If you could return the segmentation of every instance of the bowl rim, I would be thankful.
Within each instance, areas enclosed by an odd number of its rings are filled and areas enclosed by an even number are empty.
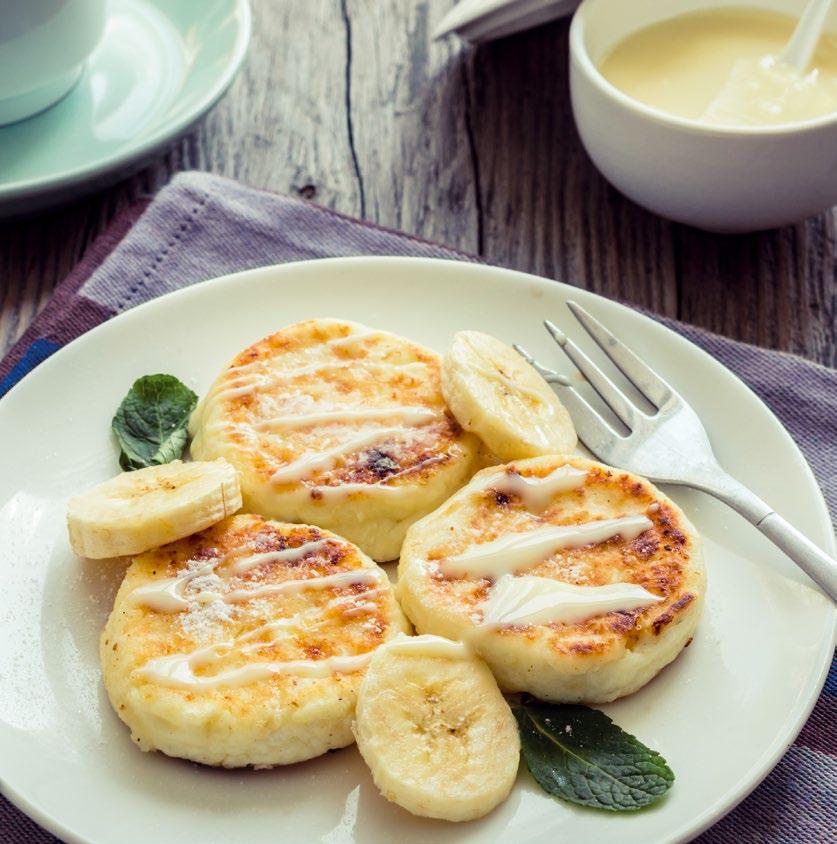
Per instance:
[[[694,119],[677,116],[645,104],[623,92],[606,78],[592,60],[586,46],[587,23],[586,14],[590,6],[609,0],[582,0],[572,20],[569,33],[570,56],[572,64],[578,67],[602,94],[624,108],[651,122],[699,135],[722,138],[748,137],[771,138],[785,137],[790,135],[811,133],[829,127],[837,126],[837,109],[826,115],[806,120],[765,126],[746,125],[740,126],[711,124]],[[677,5],[667,0],[666,11],[672,11],[659,20],[669,20],[679,14],[670,8]],[[711,4],[712,0],[706,0],[708,8],[722,8]],[[626,30],[625,36],[639,30]]]

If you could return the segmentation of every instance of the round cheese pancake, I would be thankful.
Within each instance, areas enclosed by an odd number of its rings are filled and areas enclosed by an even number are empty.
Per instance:
[[[132,559],[100,642],[104,682],[112,704],[139,747],[225,768],[252,765],[262,767],[297,762],[352,743],[351,724],[361,679],[374,650],[387,639],[409,628],[395,600],[386,573],[344,539],[314,527],[270,522],[256,515],[233,516],[202,532]]]
[[[377,561],[396,559],[408,525],[431,511],[465,483],[474,470],[480,441],[463,431],[447,409],[441,391],[440,361],[436,354],[403,338],[354,323],[320,319],[294,324],[242,351],[219,377],[197,409],[192,420],[192,455],[201,461],[223,457],[239,469],[245,509],[273,518],[321,525],[348,538]]]
[[[679,508],[646,480],[628,473],[577,457],[547,456],[486,469],[436,511],[412,526],[403,545],[397,591],[402,606],[418,631],[469,641],[488,663],[505,692],[526,691],[548,701],[604,703],[636,691],[678,655],[691,638],[701,610],[705,581],[700,539]]]

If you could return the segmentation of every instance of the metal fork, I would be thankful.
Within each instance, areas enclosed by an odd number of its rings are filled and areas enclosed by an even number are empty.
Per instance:
[[[609,464],[641,475],[655,482],[683,485],[703,491],[726,503],[752,523],[815,581],[833,600],[837,600],[837,563],[747,488],[724,471],[718,463],[703,425],[695,412],[676,391],[620,341],[601,323],[575,302],[569,301],[567,305],[577,320],[613,363],[655,408],[653,414],[644,412],[574,343],[553,323],[546,319],[544,324],[551,335],[602,399],[628,429],[628,434],[621,434],[587,402],[567,378],[539,363],[521,346],[515,345],[516,350],[553,386],[572,416],[579,438],[596,457]]]

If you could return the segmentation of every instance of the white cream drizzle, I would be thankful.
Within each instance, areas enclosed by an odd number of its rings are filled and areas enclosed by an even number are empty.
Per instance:
[[[189,601],[184,598],[182,593],[185,588],[192,580],[212,573],[220,561],[214,561],[201,568],[185,572],[176,577],[162,579],[150,584],[136,588],[131,594],[131,601],[136,604],[146,606],[158,612],[165,613],[181,612],[189,609]]]
[[[288,428],[292,429],[324,424],[348,424],[359,421],[371,421],[393,419],[400,419],[404,425],[416,426],[426,424],[438,418],[439,414],[432,409],[423,407],[396,406],[387,408],[351,408],[332,410],[324,410],[305,414],[278,416],[259,422],[255,427],[261,430],[270,430]]]
[[[321,550],[330,544],[335,545],[334,540],[327,538],[302,543],[300,546],[280,550],[264,552],[251,555],[236,559],[229,566],[229,571],[234,574],[241,575],[252,569],[265,564],[280,562],[284,563],[296,561],[306,555]]]
[[[527,508],[536,512],[545,509],[556,494],[572,490],[583,486],[588,473],[569,465],[562,465],[544,477],[525,477],[516,472],[506,472],[501,475],[494,474],[487,478],[469,485],[469,491],[481,492],[491,488],[500,493],[514,495],[521,499]]]
[[[213,667],[219,663],[235,649],[235,642],[223,642],[200,648],[188,654],[178,654],[153,659],[135,672],[137,676],[167,687],[188,690],[209,690],[244,686],[281,674],[287,674],[310,678],[325,678],[334,673],[353,673],[366,667],[372,656],[372,652],[355,655],[339,655],[316,660],[311,659],[256,662],[204,676],[196,674],[196,669]]]
[[[380,583],[385,576],[384,572],[378,569],[365,569],[361,568],[341,572],[331,575],[296,579],[262,585],[252,588],[232,590],[218,597],[228,603],[240,603],[269,595],[286,594],[291,594],[311,589],[315,590],[362,584]]]
[[[359,358],[342,361],[330,361],[316,362],[287,369],[271,369],[266,372],[245,374],[240,378],[258,378],[268,384],[273,382],[278,383],[284,380],[317,373],[324,370],[339,370],[360,368],[378,370],[414,370],[423,369],[428,365],[420,361],[412,361],[404,363],[396,363],[379,360],[372,360],[365,358]],[[239,376],[235,375],[229,380],[237,380]],[[217,386],[221,387],[228,382],[223,382]]]
[[[639,585],[627,583],[619,583],[597,586],[582,586],[540,577],[503,575],[491,589],[483,608],[483,626],[493,627],[514,624],[574,623],[596,616],[619,610],[628,611],[658,603],[664,599],[649,592]]]
[[[268,622],[234,639],[201,647],[190,653],[172,655],[153,659],[136,672],[138,676],[164,686],[189,690],[205,690],[243,686],[281,674],[312,678],[325,678],[334,673],[351,673],[363,669],[371,658],[372,652],[354,655],[340,655],[318,659],[302,659],[256,662],[208,675],[197,675],[196,670],[215,666],[234,653],[245,655],[295,639],[294,630],[309,632],[326,626],[327,618],[310,618],[307,613],[298,613],[292,617]],[[362,583],[382,584],[386,579],[385,573],[376,569],[357,569],[322,577],[301,579],[268,585],[252,590],[240,590],[221,597],[231,602],[241,599],[247,600],[264,594],[291,593],[311,588],[324,588]],[[370,598],[384,594],[386,588],[381,587],[355,595],[338,596],[326,604],[325,611],[338,609],[346,618],[375,611],[379,606]]]
[[[223,401],[240,397],[252,394],[260,387],[264,386],[268,382],[260,381],[234,386],[221,389],[208,395],[205,401],[206,403]]]
[[[374,491],[376,494],[383,493],[390,497],[401,497],[408,498],[414,496],[414,489],[409,485],[396,485],[392,482],[403,476],[423,467],[435,463],[440,458],[430,457],[417,464],[413,464],[382,479],[371,483],[349,482],[340,482],[336,485],[330,486],[311,485],[299,487],[295,492],[297,496],[307,498],[312,495],[320,500],[329,502],[342,501],[353,493]]]
[[[357,341],[373,337],[393,337],[391,333],[375,329],[362,329],[354,333],[341,337],[336,338],[326,341],[325,345],[335,349],[343,346],[351,345]]]
[[[222,374],[229,377],[234,377],[249,374],[254,370],[265,369],[268,363],[263,359],[258,357],[244,364],[236,365],[232,365]]]
[[[445,574],[498,578],[502,575],[529,568],[543,561],[558,550],[575,548],[604,542],[620,535],[624,541],[631,541],[654,525],[646,516],[628,516],[620,518],[601,520],[575,525],[547,526],[520,533],[510,534],[489,542],[473,546],[462,553],[438,562],[439,569]]]
[[[308,496],[312,492],[316,492],[318,497],[322,500],[331,502],[341,501],[353,493],[375,491],[375,493],[393,494],[398,493],[415,496],[414,490],[409,487],[389,485],[381,481],[369,484],[359,483],[341,483],[335,486],[317,486],[303,489]]]
[[[262,381],[271,375],[270,370],[265,369],[262,361],[255,361],[245,366],[227,370],[227,372],[223,373],[221,378],[208,393],[210,397],[216,390],[231,386],[236,386],[255,381]],[[262,371],[256,368],[258,364],[262,366]]]
[[[326,604],[325,611],[336,609],[345,617],[351,617],[368,612],[373,612],[377,610],[379,606],[372,599],[376,598],[385,594],[388,590],[382,587],[377,589],[370,589],[365,591],[359,595],[352,594],[338,597],[333,599]]]
[[[381,427],[358,435],[348,439],[330,448],[317,453],[308,453],[279,468],[271,477],[271,481],[276,484],[287,484],[296,483],[308,477],[314,471],[327,471],[334,468],[341,457],[364,449],[389,437],[404,434],[407,429],[400,427]]]
[[[351,569],[330,575],[289,580],[274,584],[264,584],[254,588],[233,590],[223,594],[210,589],[189,597],[196,603],[211,603],[217,600],[230,604],[240,603],[269,594],[291,593],[311,588],[316,589],[344,586],[356,583],[366,584],[379,582],[384,574],[377,569]],[[136,588],[131,594],[131,601],[161,613],[174,613],[189,610],[191,601],[184,596],[184,591],[192,580],[211,574],[230,558],[220,557],[199,568],[184,571],[176,577],[161,579],[150,584]],[[289,562],[320,550],[330,542],[334,543],[333,539],[322,539],[304,543],[298,547],[247,556],[234,561],[229,567],[230,573],[238,575],[245,573],[255,567],[271,562]]]
[[[328,474],[346,457],[394,437],[402,447],[412,437],[430,436],[421,427],[443,418],[443,408],[403,405],[389,407],[337,406],[328,401],[320,402],[303,387],[279,391],[272,389],[283,382],[302,376],[339,370],[363,371],[371,378],[378,371],[414,373],[418,377],[426,371],[428,363],[423,361],[392,362],[367,356],[330,360],[317,360],[316,350],[310,355],[297,354],[283,360],[256,359],[231,367],[210,390],[200,407],[207,433],[234,432],[248,440],[249,446],[255,448],[260,435],[318,428],[348,429],[328,432],[322,438],[330,446],[315,452],[306,452],[305,441],[294,449],[289,462],[274,469],[271,479],[272,484],[291,486],[308,482],[301,494],[336,502],[357,491],[368,491],[372,485],[381,490],[400,492],[386,483],[312,486],[319,474]],[[258,392],[262,392],[259,418],[249,421],[214,419],[217,407],[212,404]],[[359,344],[366,338],[394,336],[387,332],[359,327],[353,334],[324,341],[319,348],[337,348]],[[283,362],[291,368],[276,369],[272,364]],[[178,604],[176,595],[169,601]]]
[[[204,403],[227,400],[254,393],[258,389],[273,386],[286,380],[317,373],[324,370],[362,368],[372,370],[390,370],[397,369],[412,370],[423,369],[427,365],[422,362],[416,361],[401,364],[363,359],[354,359],[350,361],[313,363],[285,370],[271,369],[264,371],[249,372],[249,369],[257,364],[264,366],[264,361],[254,361],[249,364],[229,370],[227,376],[214,385],[206,395]]]
[[[467,659],[473,657],[473,652],[469,645],[463,642],[457,642],[435,635],[427,634],[416,636],[409,636],[401,633],[380,647],[392,654],[402,654],[426,657],[456,659]]]
[[[314,621],[308,618],[304,618],[304,614],[298,614],[291,617],[268,622],[263,625],[237,637],[236,641],[250,643],[242,647],[243,652],[249,648],[261,648],[271,646],[290,636],[288,631],[304,629],[305,630],[318,629],[325,626],[326,620]],[[264,641],[260,641],[265,634],[270,634],[270,638]]]

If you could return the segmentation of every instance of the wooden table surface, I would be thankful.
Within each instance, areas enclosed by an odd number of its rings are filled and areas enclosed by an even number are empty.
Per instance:
[[[256,186],[306,197],[339,210],[483,255],[489,262],[552,277],[753,343],[794,352],[832,366],[837,365],[837,238],[834,211],[791,228],[749,236],[713,236],[664,221],[634,206],[603,182],[581,148],[570,113],[567,72],[567,22],[559,22],[476,49],[452,40],[433,42],[429,33],[454,0],[254,0],[253,40],[246,66],[223,101],[197,128],[134,177],[92,197],[32,218],[0,223],[0,351],[12,344],[50,297],[52,291],[117,212],[139,194],[160,188],[176,170],[208,169]]]

